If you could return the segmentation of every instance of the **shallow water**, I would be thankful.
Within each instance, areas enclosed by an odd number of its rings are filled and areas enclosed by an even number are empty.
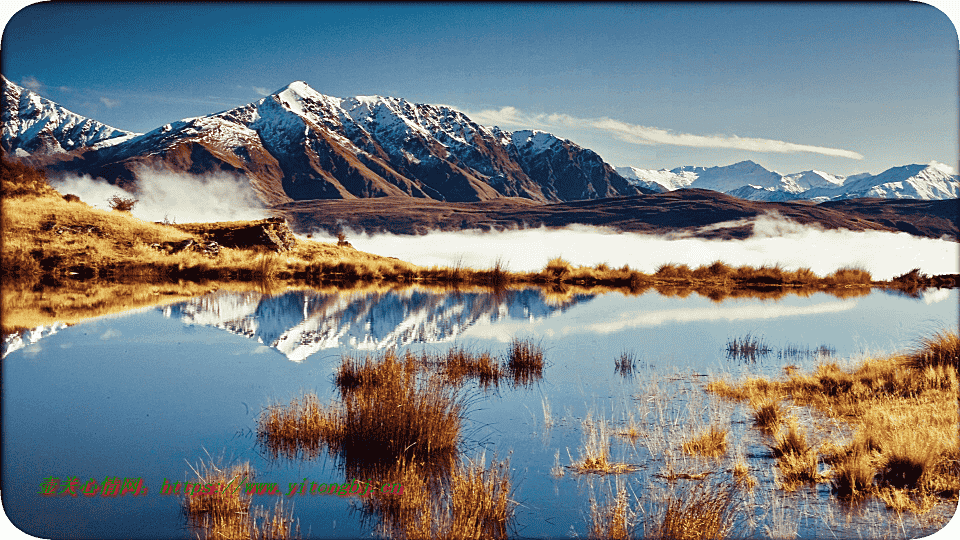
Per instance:
[[[558,450],[562,466],[579,456],[585,416],[608,419],[615,431],[631,413],[663,448],[677,447],[679,438],[714,418],[730,418],[735,446],[741,446],[760,485],[748,513],[757,519],[755,532],[796,532],[802,537],[922,536],[936,530],[898,522],[881,505],[846,514],[831,498],[825,484],[786,495],[773,490],[773,460],[766,456],[761,436],[747,428],[742,407],[718,403],[700,390],[710,377],[751,373],[778,376],[787,363],[808,371],[821,359],[817,355],[782,356],[783,349],[829,347],[838,360],[905,349],[937,330],[958,328],[958,291],[934,291],[916,299],[879,292],[843,300],[826,294],[770,300],[740,299],[717,303],[698,296],[668,297],[651,292],[636,297],[619,294],[579,295],[558,304],[532,289],[501,293],[441,293],[412,290],[372,294],[326,294],[294,290],[278,295],[219,292],[169,306],[109,317],[9,340],[3,361],[3,503],[9,518],[23,530],[43,538],[193,538],[180,513],[177,497],[159,494],[165,480],[191,480],[190,466],[209,456],[250,461],[262,482],[277,482],[285,492],[293,481],[344,482],[336,460],[322,457],[310,462],[272,462],[255,441],[256,416],[264,406],[315,390],[323,400],[333,396],[332,374],[342,355],[387,349],[443,351],[455,345],[503,356],[512,337],[531,338],[545,347],[547,364],[542,380],[531,386],[482,392],[472,386],[462,454],[510,457],[517,507],[516,533],[525,537],[587,536],[590,527],[589,498],[609,490],[614,479],[567,473],[559,479],[550,475]],[[349,498],[307,495],[290,497],[304,536],[313,538],[370,536]],[[103,481],[105,477],[142,478],[149,491],[145,496],[40,497],[40,482],[50,477]],[[640,501],[647,500],[666,484],[656,476],[665,460],[649,446],[612,436],[612,456],[640,466],[640,471],[621,477]],[[773,352],[752,362],[727,358],[727,341],[748,334],[764,339]],[[635,354],[637,367],[631,377],[617,373],[613,362],[623,351]],[[704,469],[704,462],[677,456],[677,470]],[[254,504],[272,505],[273,497],[254,496]],[[545,422],[545,402],[553,423]]]

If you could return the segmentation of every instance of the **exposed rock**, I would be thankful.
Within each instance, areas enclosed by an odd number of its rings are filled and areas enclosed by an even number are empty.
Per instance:
[[[252,222],[174,225],[173,226],[190,233],[202,236],[204,243],[213,242],[223,247],[245,249],[254,249],[261,248],[277,252],[287,251],[296,246],[296,240],[294,235],[283,218],[275,217]]]

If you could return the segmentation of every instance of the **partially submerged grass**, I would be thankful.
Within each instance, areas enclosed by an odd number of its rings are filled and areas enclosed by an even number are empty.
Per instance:
[[[276,456],[317,455],[321,446],[343,457],[348,466],[395,462],[401,458],[412,459],[414,455],[426,460],[441,460],[456,454],[465,402],[457,387],[446,384],[439,374],[419,372],[411,354],[400,360],[391,350],[377,359],[368,356],[362,360],[345,357],[336,376],[342,401],[326,406],[320,405],[315,395],[309,394],[292,401],[289,406],[270,406],[262,412],[258,421],[258,439]]]
[[[386,475],[389,481],[404,485],[404,492],[398,495],[375,492],[362,500],[362,511],[369,516],[379,516],[379,533],[387,537],[402,539],[456,538],[506,538],[511,529],[516,504],[513,499],[508,460],[493,460],[487,466],[485,456],[481,455],[474,459],[459,463],[449,468],[449,473],[440,478],[416,461],[399,460]]]
[[[744,336],[740,338],[733,338],[727,342],[726,349],[728,358],[733,359],[754,362],[759,358],[768,355],[772,350],[762,339],[748,333]]]
[[[737,508],[739,492],[735,484],[730,482],[688,482],[675,489],[666,502],[662,520],[655,528],[653,537],[660,539],[679,540],[721,539],[730,537],[734,530],[737,519]]]
[[[756,424],[761,427],[771,424],[780,413],[761,413],[762,408],[788,397],[796,404],[810,406],[829,418],[848,423],[855,431],[850,442],[813,448],[794,419],[778,431],[770,448],[778,460],[781,484],[788,489],[801,483],[826,481],[827,473],[818,471],[820,460],[833,466],[829,473],[833,492],[840,498],[855,500],[870,496],[880,496],[890,505],[916,512],[929,510],[931,496],[957,501],[960,485],[958,459],[960,442],[957,404],[960,399],[956,369],[952,366],[957,338],[955,333],[946,331],[924,340],[911,353],[883,358],[868,358],[852,369],[843,369],[835,362],[821,364],[809,375],[788,371],[785,380],[774,381],[751,377],[735,385],[726,380],[710,381],[707,390],[728,399],[749,400],[754,407]]]
[[[727,450],[727,443],[728,429],[710,425],[708,429],[682,444],[682,450],[688,454],[705,456],[710,457],[719,457],[725,454]]]
[[[282,498],[278,499],[272,511],[261,506],[251,507],[252,495],[242,487],[254,478],[255,474],[248,462],[239,463],[227,468],[220,468],[212,459],[208,462],[201,462],[198,468],[193,468],[196,478],[195,484],[199,484],[203,489],[185,492],[181,500],[181,509],[187,519],[188,525],[197,530],[197,538],[232,540],[284,540],[300,537],[299,523],[294,520],[291,510],[284,510]],[[207,490],[209,485],[224,486],[216,490]]]
[[[522,339],[514,338],[511,342],[508,352],[507,370],[516,384],[527,384],[541,379],[544,366],[544,352],[542,347],[530,339]]]
[[[610,434],[609,425],[606,419],[601,418],[596,421],[592,419],[592,413],[588,413],[587,417],[582,422],[582,446],[580,450],[580,458],[575,461],[571,459],[572,463],[569,468],[580,474],[621,474],[637,470],[637,465],[613,461],[610,454]]]
[[[814,484],[826,481],[827,477],[819,472],[819,455],[808,442],[805,433],[800,429],[796,417],[791,417],[787,422],[785,428],[777,432],[774,437],[774,443],[769,446],[776,460],[780,474],[778,479],[782,487],[790,492],[801,484],[806,483]]]
[[[615,361],[615,372],[624,377],[628,377],[632,376],[637,367],[636,353],[630,351],[623,351]]]
[[[784,420],[786,414],[779,401],[774,399],[765,399],[763,400],[754,400],[750,402],[754,425],[761,430],[770,431],[774,431]]]
[[[631,511],[627,496],[627,489],[618,479],[615,495],[601,505],[593,496],[590,500],[591,527],[588,538],[599,539],[626,540],[630,538],[632,527]]]

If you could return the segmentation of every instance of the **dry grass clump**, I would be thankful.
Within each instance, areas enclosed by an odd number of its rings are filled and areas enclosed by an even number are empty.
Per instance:
[[[206,540],[285,540],[302,538],[298,520],[294,519],[292,510],[285,510],[281,497],[275,504],[272,510],[267,509],[260,505],[254,507],[244,513],[221,518],[207,517],[194,527],[201,529],[197,533],[197,537]]]
[[[485,455],[459,463],[447,469],[447,473],[438,476],[433,468],[425,468],[422,462],[401,459],[385,473],[388,482],[397,482],[404,486],[403,494],[388,494],[375,491],[361,501],[363,512],[369,516],[380,516],[379,531],[384,536],[403,539],[462,538],[472,539],[487,538],[501,539],[507,537],[513,520],[515,503],[512,498],[512,489],[509,474],[509,460],[493,460],[487,467]]]
[[[730,359],[734,359],[754,362],[760,357],[768,355],[772,349],[761,339],[748,333],[745,337],[729,339],[726,346],[727,356]]]
[[[293,400],[288,407],[277,406],[269,407],[258,418],[258,439],[276,455],[291,456],[298,452],[315,457],[324,443],[330,452],[340,454],[351,467],[358,464],[393,463],[401,457],[435,460],[455,455],[460,433],[464,399],[456,387],[447,384],[438,373],[419,373],[414,356],[408,355],[402,360],[390,351],[375,360],[369,356],[362,360],[345,357],[335,377],[342,400],[326,407],[319,404],[315,396],[309,395]]]
[[[712,457],[719,457],[726,453],[727,447],[727,437],[729,430],[726,428],[719,428],[715,426],[710,426],[707,430],[682,444],[682,450],[688,454]]]
[[[455,387],[445,384],[441,376],[431,374],[418,376],[400,362],[389,362],[384,358],[375,383],[362,383],[349,391],[341,391],[342,403],[339,416],[342,432],[337,448],[347,461],[374,462],[393,462],[400,456],[418,455],[425,460],[455,454],[459,439],[464,400]]]
[[[956,371],[960,371],[960,335],[956,332],[944,331],[935,333],[932,337],[922,339],[919,346],[909,354],[909,362],[911,367],[918,370],[922,370],[928,367],[950,366]]]
[[[808,442],[805,433],[800,430],[796,417],[792,417],[787,420],[786,428],[775,433],[773,445],[768,445],[777,461],[780,474],[779,481],[786,490],[792,490],[803,483],[817,483],[826,481],[827,477],[819,472],[819,461],[818,454]]]
[[[737,485],[752,489],[757,486],[758,482],[756,478],[750,474],[750,470],[742,453],[739,453],[732,469],[733,477]]]
[[[220,468],[212,460],[208,462],[201,462],[198,469],[193,469],[197,478],[194,483],[203,486],[211,484],[224,486],[223,488],[209,492],[205,488],[195,492],[187,493],[185,484],[182,508],[189,521],[194,524],[198,524],[206,517],[216,520],[231,518],[238,514],[244,514],[249,510],[252,496],[244,492],[243,486],[254,478],[254,472],[248,461],[225,468]]]
[[[845,267],[837,270],[824,278],[825,282],[832,285],[868,285],[872,283],[872,277],[869,271],[862,268],[850,267]]]
[[[542,273],[549,279],[558,281],[562,279],[573,271],[573,265],[559,256],[553,258],[548,261]]]
[[[784,380],[763,382],[751,378],[735,385],[721,379],[707,385],[709,391],[730,399],[749,399],[754,409],[755,425],[762,427],[779,415],[770,408],[761,420],[761,407],[788,396],[795,404],[812,406],[829,417],[847,422],[855,431],[851,442],[831,448],[821,447],[824,462],[831,465],[830,478],[833,494],[845,499],[856,500],[869,496],[881,497],[894,509],[923,513],[931,508],[931,496],[956,500],[960,491],[960,446],[958,404],[960,393],[956,370],[949,362],[926,362],[925,358],[949,358],[957,338],[950,332],[939,332],[932,338],[923,340],[918,348],[909,354],[867,359],[853,369],[843,369],[836,362],[822,363],[809,375],[790,370]],[[775,436],[771,449],[777,458],[783,486],[788,489],[804,482],[822,482],[827,477],[818,470],[819,457],[794,419]]]
[[[297,398],[293,398],[288,405],[277,404],[266,407],[259,417],[257,431],[258,440],[266,447],[274,458],[283,457],[290,459],[312,459],[318,456],[325,445],[332,451],[338,444],[343,435],[343,418],[337,409],[321,405],[316,394],[309,393]]]
[[[498,385],[500,378],[504,376],[504,368],[487,352],[473,354],[460,347],[450,349],[440,360],[441,372],[444,376],[453,381],[460,381],[470,378],[476,378],[481,386],[485,388]]]
[[[188,525],[198,530],[198,538],[233,540],[284,540],[300,537],[299,524],[295,522],[291,511],[284,511],[281,497],[271,512],[260,505],[251,508],[252,495],[243,487],[256,476],[248,461],[228,468],[220,468],[212,460],[208,463],[202,461],[198,469],[193,469],[197,478],[195,483],[204,487],[196,492],[185,493],[181,501],[181,508],[187,519]],[[223,486],[219,489],[207,490],[209,485]]]
[[[598,504],[597,500],[592,497],[590,499],[590,509],[592,525],[589,534],[589,538],[600,539],[625,540],[630,539],[631,527],[631,512],[628,501],[626,487],[618,482],[616,495],[609,501],[602,505]]]
[[[684,491],[672,493],[667,502],[663,519],[652,536],[659,539],[670,540],[716,540],[730,537],[737,519],[737,499],[739,492],[735,484],[727,482],[714,483],[706,482],[687,483]]]
[[[684,264],[665,263],[658,266],[654,274],[655,278],[670,279],[689,279],[692,275],[692,271],[687,264]]]
[[[523,340],[514,337],[509,347],[507,367],[508,371],[516,384],[528,384],[534,381],[541,379],[544,366],[544,352],[541,346],[529,339]]]
[[[583,420],[582,446],[580,450],[580,459],[572,463],[569,468],[580,474],[621,474],[633,471],[638,468],[634,465],[612,461],[610,454],[610,436],[608,422],[602,418],[596,421],[592,420],[592,414],[588,413],[587,417]]]
[[[754,413],[752,413],[754,425],[758,428],[765,431],[773,431],[781,424],[786,416],[786,413],[778,400],[766,399],[768,400],[751,400],[750,406]]]

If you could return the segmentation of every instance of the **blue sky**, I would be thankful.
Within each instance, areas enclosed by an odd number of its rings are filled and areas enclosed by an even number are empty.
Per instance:
[[[782,173],[816,169],[839,174],[878,173],[892,166],[936,160],[957,166],[958,45],[955,27],[937,8],[922,4],[463,4],[106,4],[33,4],[14,14],[3,31],[2,74],[79,113],[122,129],[143,132],[182,118],[217,112],[254,101],[298,79],[322,93],[341,97],[378,94],[455,107],[481,123],[510,129],[541,128],[596,151],[611,164],[663,169],[684,165],[727,165],[747,158]]]

